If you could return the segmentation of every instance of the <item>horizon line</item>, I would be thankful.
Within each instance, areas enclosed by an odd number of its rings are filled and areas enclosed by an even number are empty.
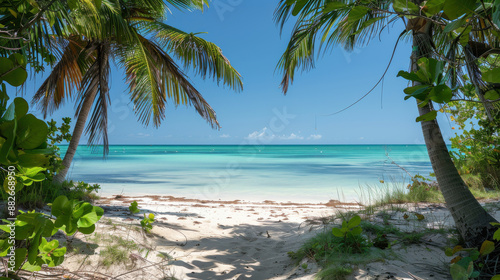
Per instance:
[[[358,146],[369,145],[373,146],[394,145],[408,145],[421,146],[425,146],[425,143],[421,144],[400,144],[396,143],[378,144],[373,143],[359,144],[226,144],[217,143],[213,144],[110,144],[107,146]],[[79,144],[78,146],[97,147],[102,147],[102,144],[96,145]],[[69,146],[69,144],[59,144],[55,146]],[[446,145],[451,145],[451,143],[447,143]]]

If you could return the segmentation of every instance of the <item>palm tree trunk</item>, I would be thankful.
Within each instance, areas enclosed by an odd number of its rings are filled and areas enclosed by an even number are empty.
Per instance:
[[[54,184],[60,184],[64,181],[77,149],[80,140],[90,111],[94,102],[96,95],[97,91],[93,91],[90,96],[86,98],[79,113],[73,132],[67,151],[62,162],[62,166],[58,173],[54,176],[53,181]]]
[[[472,194],[468,187],[462,179],[452,161],[447,147],[440,130],[437,120],[421,122],[422,130],[430,160],[440,189],[457,228],[465,243],[469,247],[476,247],[482,243],[489,235],[490,238],[493,232],[490,222],[497,222],[494,218],[486,212]],[[414,33],[413,39],[412,72],[418,69],[417,61],[420,57],[429,57],[431,53],[430,46],[431,37],[429,33]],[[421,116],[434,110],[431,101],[426,105],[418,108],[420,117]],[[415,81],[413,85],[419,85]]]

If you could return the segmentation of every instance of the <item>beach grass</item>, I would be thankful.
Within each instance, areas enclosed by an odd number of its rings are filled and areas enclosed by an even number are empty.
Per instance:
[[[341,252],[332,250],[328,253],[323,252],[325,248],[331,247],[332,239],[331,230],[325,230],[304,243],[300,250],[289,254],[297,263],[306,258],[317,262],[321,268],[317,275],[317,279],[327,279],[342,280],[346,279],[359,267],[369,263],[386,260],[391,257],[391,247],[396,245],[401,246],[419,246],[427,242],[428,237],[438,235],[444,237],[448,246],[459,245],[461,241],[454,228],[446,227],[441,222],[432,223],[441,219],[440,217],[432,217],[432,212],[421,216],[426,222],[420,221],[419,214],[415,210],[430,204],[442,205],[445,201],[436,183],[418,178],[413,178],[410,183],[403,178],[403,180],[382,181],[375,186],[367,186],[360,189],[358,203],[364,207],[357,211],[339,212],[327,220],[331,223],[348,220],[353,216],[359,214],[364,218],[360,225],[367,240],[368,244],[366,252],[359,254],[351,254],[345,251]],[[495,186],[491,188],[486,188],[478,176],[467,174],[463,177],[473,195],[479,200],[500,199],[500,190]],[[388,240],[387,245],[388,250],[381,250],[373,247],[381,238]],[[499,210],[497,203],[485,204],[485,209]],[[406,222],[407,226],[403,229],[400,225]],[[332,225],[330,224],[324,227],[331,229]]]
[[[365,213],[373,213],[375,209],[382,207],[392,207],[391,210],[398,210],[393,207],[400,207],[404,208],[404,204],[431,203],[445,203],[444,199],[436,183],[412,178],[412,182],[408,184],[406,177],[398,180],[392,179],[389,181],[382,181],[376,185],[369,185],[359,188],[358,199],[360,204],[365,205]],[[500,199],[500,189],[495,185],[489,188],[485,187],[479,177],[471,174],[467,174],[462,176],[470,191],[478,200],[493,199]]]

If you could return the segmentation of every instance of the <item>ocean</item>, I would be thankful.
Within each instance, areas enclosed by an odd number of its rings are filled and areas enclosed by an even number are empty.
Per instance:
[[[68,179],[100,184],[101,188],[98,194],[106,196],[119,194],[128,195],[167,195],[210,200],[234,200],[261,201],[326,202],[331,199],[346,201],[359,201],[366,198],[368,189],[376,191],[393,187],[393,181],[400,187],[408,183],[410,174],[427,176],[433,171],[424,145],[261,145],[257,146],[225,145],[112,145],[108,156],[104,159],[101,151],[95,151],[85,146],[79,146],[72,165],[68,173]],[[61,146],[61,152],[63,155],[68,146]]]

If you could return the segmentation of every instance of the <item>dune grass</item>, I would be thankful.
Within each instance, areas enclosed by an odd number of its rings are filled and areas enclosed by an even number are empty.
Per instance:
[[[436,183],[417,175],[409,182],[405,177],[399,180],[392,179],[388,182],[382,181],[377,185],[368,186],[364,187],[360,187],[359,195],[359,203],[368,207],[376,207],[398,205],[424,203],[445,203],[444,199]],[[478,200],[491,199],[500,199],[500,190],[495,184],[490,187],[485,187],[479,177],[475,175],[467,174],[462,176],[464,182],[468,185],[471,192]]]
[[[381,250],[373,246],[380,239],[390,235],[390,240],[397,240],[397,242],[388,242],[388,248],[395,244],[406,246],[421,244],[426,237],[431,234],[441,234],[446,235],[450,244],[455,244],[459,241],[453,233],[453,229],[441,227],[424,226],[420,224],[410,231],[403,231],[392,224],[391,219],[395,213],[400,212],[400,216],[404,213],[410,213],[409,209],[414,207],[420,203],[444,203],[444,199],[436,183],[417,175],[409,180],[392,180],[388,182],[382,181],[375,186],[368,186],[360,189],[358,203],[365,206],[357,212],[349,212],[339,213],[327,221],[331,223],[339,220],[348,220],[354,215],[359,214],[366,218],[360,223],[366,243],[365,251],[355,254],[345,251],[339,251],[334,244],[337,242],[331,232],[331,226],[325,225],[325,230],[306,242],[297,252],[290,252],[289,256],[298,263],[304,259],[314,260],[320,265],[321,269],[316,276],[319,279],[345,280],[353,273],[355,269],[371,262],[383,261],[394,256],[391,250]],[[486,187],[478,176],[468,174],[462,177],[477,200],[488,199],[500,199],[500,190],[496,185],[491,188]],[[380,222],[371,222],[376,217]],[[426,216],[426,220],[432,219]]]

